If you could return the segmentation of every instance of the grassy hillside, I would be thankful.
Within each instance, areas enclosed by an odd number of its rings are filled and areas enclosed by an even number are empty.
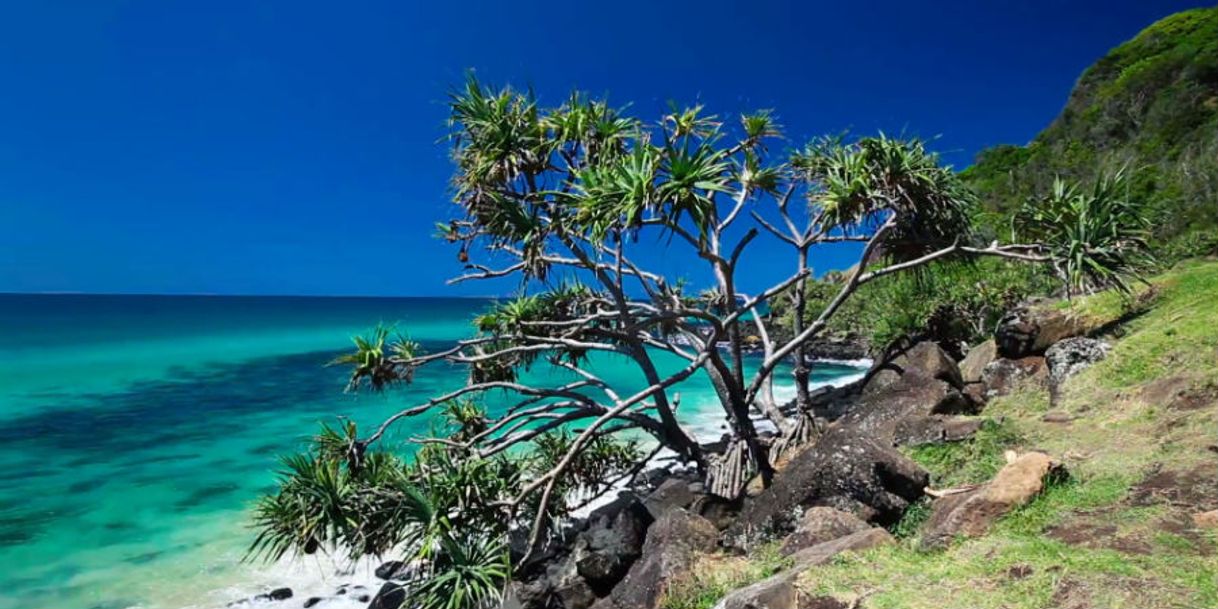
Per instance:
[[[1190,519],[1193,513],[1218,508],[1218,261],[1186,262],[1154,279],[1134,311],[1114,294],[1104,293],[1070,304],[1076,314],[1111,323],[1113,350],[1107,359],[1070,380],[1052,409],[1045,388],[1030,387],[991,402],[982,414],[994,421],[971,441],[910,450],[910,455],[933,473],[932,486],[942,488],[988,480],[1004,464],[1003,451],[1043,450],[1065,463],[1070,478],[1053,484],[1029,504],[1005,516],[985,537],[959,541],[942,551],[919,551],[916,532],[927,506],[915,506],[895,531],[901,543],[839,558],[833,564],[810,571],[799,582],[806,591],[851,602],[864,596],[861,607],[878,608],[1218,607],[1218,538],[1213,530],[1198,529]],[[724,592],[782,567],[764,552],[752,557],[708,560],[699,578],[702,585],[673,596],[670,608],[710,607]]]
[[[1128,165],[1138,171],[1134,189],[1155,208],[1157,236],[1161,245],[1177,248],[1205,249],[1218,242],[1211,232],[1218,226],[1218,7],[1180,12],[1153,24],[1131,40],[1114,49],[1082,74],[1060,116],[1027,146],[1000,146],[981,152],[974,166],[963,173],[981,195],[988,222],[1001,230],[1013,210],[1027,197],[1046,192],[1055,175],[1087,182],[1100,169]]]

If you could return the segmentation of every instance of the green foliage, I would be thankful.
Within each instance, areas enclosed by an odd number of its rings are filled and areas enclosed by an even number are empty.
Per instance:
[[[1137,276],[1137,269],[1148,267],[1150,260],[1147,249],[1150,221],[1141,205],[1130,197],[1125,171],[1121,170],[1111,175],[1099,174],[1089,192],[1058,179],[1049,195],[1040,199],[1027,201],[1014,218],[1017,233],[1046,247],[1065,284],[1067,294],[1083,292],[1110,285],[1127,294],[1131,291],[1128,278]]]
[[[1027,146],[1002,146],[983,151],[962,176],[980,195],[984,211],[981,216],[995,234],[1003,234],[1023,202],[1050,190],[1055,176],[1077,182],[1093,182],[1106,170],[1123,166],[1133,168],[1129,196],[1146,204],[1155,220],[1150,242],[1157,250],[1181,236],[1198,231],[1212,233],[1218,228],[1218,7],[1186,11],[1167,17],[1115,49],[1082,74],[1061,115]],[[1170,262],[1194,253],[1188,249],[1164,248],[1159,252]]]
[[[930,264],[915,274],[895,274],[863,286],[855,297],[847,301],[830,321],[830,329],[836,333],[862,336],[878,351],[905,338],[916,337],[952,342],[976,343],[991,335],[1001,315],[1014,304],[1030,296],[1050,292],[1056,285],[1046,267],[1012,262],[993,258]],[[808,319],[814,319],[838,292],[844,279],[839,276],[828,276],[808,283]],[[792,311],[783,299],[776,299],[773,311],[780,326],[786,326]]]
[[[413,367],[405,363],[420,352],[419,345],[401,336],[391,339],[392,328],[382,325],[377,327],[367,336],[356,336],[351,339],[357,348],[354,352],[340,356],[331,361],[329,365],[350,365],[353,369],[348,385],[348,391],[356,391],[362,383],[367,382],[374,391],[379,391],[397,382],[409,382],[413,373]]]
[[[972,194],[963,187],[957,175],[918,139],[893,139],[881,134],[847,143],[839,139],[819,140],[792,156],[791,163],[794,169],[818,187],[808,193],[812,204],[821,216],[827,229],[851,228],[876,219],[882,210],[896,211],[897,225],[884,241],[884,254],[897,261],[909,260],[958,241],[966,241],[970,238]]]
[[[347,422],[340,431],[324,426],[308,452],[283,457],[277,492],[262,498],[255,507],[254,528],[259,532],[249,551],[249,558],[276,560],[290,553],[341,552],[352,558],[398,553],[423,567],[415,580],[407,583],[408,605],[422,609],[480,609],[495,606],[512,569],[506,539],[510,530],[525,523],[539,507],[534,500],[520,513],[506,506],[521,493],[525,483],[551,470],[574,440],[566,429],[538,435],[532,451],[510,456],[482,457],[456,444],[485,427],[485,410],[469,402],[451,402],[444,407],[451,434],[441,442],[425,442],[408,462],[392,452],[367,451],[357,439],[355,424]],[[581,491],[602,490],[605,482],[629,470],[642,459],[637,446],[604,436],[595,439],[559,479],[558,498],[547,507],[552,522],[569,510],[567,496]]]

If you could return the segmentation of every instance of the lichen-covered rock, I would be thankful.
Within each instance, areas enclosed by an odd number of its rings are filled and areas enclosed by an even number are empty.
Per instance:
[[[814,506],[827,506],[851,513],[864,520],[885,525],[896,522],[911,503],[921,497],[929,479],[927,471],[889,445],[850,428],[831,427],[813,446],[798,453],[786,468],[777,474],[771,486],[756,497],[748,500],[736,521],[726,532],[727,543],[747,549],[759,542],[788,534],[795,529],[805,509]]]
[[[832,508],[818,506],[807,509],[800,519],[794,531],[784,539],[779,551],[783,555],[790,555],[807,548],[861,531],[873,528],[869,524],[852,514]]]
[[[1048,368],[1050,387],[1057,388],[1066,380],[1105,358],[1111,349],[1110,345],[1100,340],[1083,337],[1075,337],[1063,340],[1050,347],[1046,352],[1045,357]]]
[[[713,551],[717,545],[718,531],[711,522],[700,516],[679,508],[668,511],[649,528],[640,559],[635,562],[623,580],[614,587],[609,595],[596,602],[595,609],[656,609],[669,586],[686,575],[698,554]]]
[[[1016,458],[1001,469],[990,482],[972,491],[941,497],[934,502],[931,515],[923,528],[922,547],[927,548],[942,547],[956,537],[975,537],[984,534],[995,521],[1015,508],[1024,505],[1043,490],[1046,482],[1053,477],[1064,473],[1061,465],[1044,453],[1030,452]]]
[[[825,564],[843,552],[863,550],[893,543],[893,538],[884,529],[870,528],[837,539],[807,548],[792,555],[793,566],[776,575],[731,593],[713,607],[717,609],[802,609],[806,607],[815,607],[814,598],[801,591],[796,584],[799,578],[809,570]],[[834,606],[821,604],[821,607]]]
[[[1042,386],[1046,384],[1048,379],[1048,372],[1044,357],[1040,356],[1028,356],[1018,359],[998,359],[987,365],[983,373],[983,384],[987,398],[991,398],[1006,395],[1021,385]]]

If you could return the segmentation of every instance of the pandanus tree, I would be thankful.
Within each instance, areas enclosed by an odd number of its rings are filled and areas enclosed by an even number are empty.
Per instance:
[[[511,396],[506,407],[460,414],[463,433],[424,440],[424,457],[438,451],[454,462],[485,463],[529,452],[547,455],[479,504],[502,523],[519,523],[529,531],[524,563],[543,540],[549,524],[571,506],[564,498],[577,486],[590,495],[609,489],[609,484],[573,483],[635,472],[643,453],[615,451],[613,437],[644,435],[702,471],[712,492],[734,499],[755,475],[768,485],[779,450],[814,437],[808,345],[861,285],[953,257],[994,256],[1026,262],[1049,262],[1051,253],[1038,244],[974,244],[969,222],[971,200],[954,173],[919,141],[884,137],[822,139],[787,154],[774,154],[782,133],[774,115],[765,111],[723,121],[697,107],[674,110],[648,125],[603,102],[575,94],[559,107],[543,110],[530,93],[485,88],[472,78],[450,98],[456,217],[438,228],[467,268],[454,282],[516,278],[520,293],[475,319],[476,335],[438,352],[424,353],[408,342],[388,346],[383,332],[345,360],[354,366],[350,387],[403,384],[433,365],[460,365],[469,371],[466,385],[399,411],[366,436],[348,432],[344,471],[360,469],[390,428],[407,418],[432,417],[456,403],[490,394]],[[731,432],[727,450],[713,454],[678,420],[678,384],[700,373],[709,379]],[[820,245],[856,241],[857,260],[827,305],[810,312],[805,292]],[[780,241],[790,253],[788,277],[758,291],[743,293],[738,280],[753,268],[776,264],[773,256],[749,256],[761,239]],[[773,298],[789,298],[796,312],[782,341],[770,337],[759,307]],[[618,386],[598,374],[593,360],[609,357],[630,363],[643,386]],[[685,278],[709,288],[699,294],[656,270],[660,256],[688,257]],[[783,362],[792,362],[796,398],[791,406],[776,403],[773,384]],[[562,382],[541,383],[525,372],[536,366],[563,372]],[[769,419],[780,438],[773,445],[762,440],[754,419]],[[301,544],[289,525],[275,535],[275,549]],[[746,366],[746,334],[760,338],[761,354]],[[598,468],[592,451],[615,456],[614,466]],[[660,356],[681,362],[675,370],[658,362]]]

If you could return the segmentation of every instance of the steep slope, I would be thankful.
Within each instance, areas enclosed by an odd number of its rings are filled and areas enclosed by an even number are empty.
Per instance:
[[[1131,40],[1114,49],[1082,74],[1060,116],[1027,146],[1000,146],[983,151],[974,165],[963,173],[980,194],[991,223],[1000,230],[1013,210],[1028,196],[1046,192],[1055,175],[1086,181],[1102,169],[1127,165],[1136,170],[1135,193],[1146,198],[1155,208],[1159,243],[1178,242],[1187,235],[1218,228],[1218,7],[1181,12],[1153,24]]]

